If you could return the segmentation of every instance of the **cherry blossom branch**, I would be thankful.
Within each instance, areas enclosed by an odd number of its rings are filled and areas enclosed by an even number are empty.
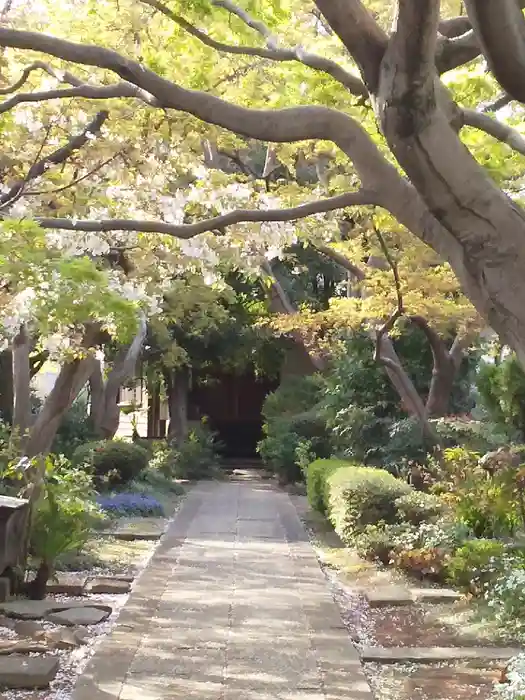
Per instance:
[[[80,133],[73,137],[63,146],[43,158],[38,158],[29,169],[24,179],[16,182],[10,187],[9,191],[0,196],[0,207],[5,208],[14,202],[23,191],[27,184],[44,174],[50,165],[56,165],[65,162],[73,153],[81,148],[91,139],[93,135],[100,133],[102,126],[109,117],[109,113],[105,110],[99,112],[95,117]]]
[[[125,149],[122,149],[95,166],[86,173],[75,178],[66,184],[55,188],[44,190],[31,190],[25,192],[25,196],[40,196],[60,193],[84,181],[98,172],[114,160],[125,153]]]
[[[244,56],[251,56],[263,58],[278,62],[298,62],[315,70],[328,74],[345,87],[353,94],[364,97],[368,94],[363,83],[358,77],[347,71],[334,61],[318,55],[307,52],[298,47],[291,49],[278,48],[267,29],[257,29],[267,41],[267,48],[262,48],[227,44],[216,40],[181,16],[177,14],[158,0],[140,0],[160,12],[204,44],[221,52]],[[230,9],[235,6],[225,2],[214,2],[215,6],[224,7],[241,18],[252,28],[265,25],[254,20],[247,21],[248,15],[238,8]]]
[[[481,113],[474,110],[466,109],[462,111],[462,118],[463,124],[477,129],[483,131],[499,141],[507,145],[520,154],[525,155],[525,138],[515,129],[510,126],[503,123],[486,114]]]
[[[75,231],[96,232],[119,231],[131,231],[145,233],[160,233],[183,239],[188,239],[205,232],[220,230],[235,224],[254,222],[288,222],[323,213],[358,205],[373,205],[377,197],[373,191],[365,190],[361,190],[318,201],[314,201],[294,207],[282,209],[252,210],[244,209],[237,210],[205,220],[189,224],[174,224],[162,221],[119,219],[97,220],[80,220],[60,218],[35,218],[42,228]]]

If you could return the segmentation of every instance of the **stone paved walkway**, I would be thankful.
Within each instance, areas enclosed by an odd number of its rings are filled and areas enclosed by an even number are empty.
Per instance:
[[[139,579],[111,634],[103,641],[77,685],[72,700],[372,700],[372,696],[353,647],[307,537],[289,497],[266,484],[249,482],[202,483],[192,490],[161,541],[152,560]]]

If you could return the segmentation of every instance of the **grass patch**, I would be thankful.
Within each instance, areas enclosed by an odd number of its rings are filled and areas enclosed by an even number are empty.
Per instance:
[[[84,552],[78,553],[72,553],[61,558],[57,563],[57,571],[84,571],[100,569],[107,569],[111,571],[122,571],[137,567],[141,562],[154,547],[156,543],[152,541],[124,541],[109,537],[100,538],[95,536],[87,542]]]

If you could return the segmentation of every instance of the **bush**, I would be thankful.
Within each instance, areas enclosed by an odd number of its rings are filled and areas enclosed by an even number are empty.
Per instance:
[[[72,461],[75,466],[83,466],[92,471],[97,487],[125,485],[139,476],[142,471],[147,467],[149,455],[145,449],[132,443],[114,440],[115,441],[98,441],[84,444],[75,451]]]
[[[525,632],[525,621],[523,617],[523,611],[525,607],[525,562],[523,554],[517,552],[504,555],[501,559],[491,562],[490,566],[494,571],[494,576],[490,578],[486,586],[485,597],[494,614],[495,620],[505,627],[507,633],[516,633],[522,636]]]
[[[204,420],[191,430],[185,442],[181,444],[173,443],[167,453],[159,453],[159,468],[165,476],[182,479],[194,480],[210,478],[217,475],[217,470],[219,459],[217,452],[216,435],[209,428],[207,422]]]
[[[381,451],[381,455],[384,466],[397,475],[401,473],[406,466],[407,462],[412,461],[421,464],[425,463],[432,446],[427,438],[422,434],[422,429],[417,419],[411,417],[395,421],[389,426],[388,439],[385,446]]]
[[[395,503],[398,498],[410,492],[411,488],[407,483],[397,479],[384,470],[365,467],[338,460],[318,460],[309,466],[307,480],[307,492],[312,506],[325,513],[343,542],[349,543],[356,534],[363,531],[367,525],[383,522],[387,524],[396,522],[397,512]]]
[[[285,416],[289,417],[309,411],[319,403],[321,397],[322,387],[321,378],[317,375],[312,375],[303,377],[288,377],[283,380],[278,388],[267,396],[264,402],[262,410],[262,414],[267,423]]]
[[[395,566],[413,575],[420,579],[429,579],[438,582],[444,581],[446,576],[446,552],[438,547],[432,547],[424,548],[420,548],[405,550],[401,550],[395,553],[392,560]]]
[[[501,559],[506,549],[504,544],[493,540],[478,539],[468,541],[449,558],[447,563],[448,577],[452,584],[476,594],[481,593],[490,579],[494,578],[496,561]]]
[[[91,476],[82,470],[73,468],[66,459],[50,455],[47,459],[42,491],[33,514],[30,536],[30,554],[39,562],[36,577],[28,586],[31,597],[42,599],[45,595],[47,582],[53,575],[57,558],[67,553],[80,551],[89,538],[93,527],[102,516],[96,504]]]
[[[405,522],[417,525],[435,518],[442,514],[444,510],[444,505],[440,498],[432,494],[428,494],[414,490],[397,499],[395,504],[399,519]]]
[[[304,480],[304,475],[302,467],[301,451],[304,447],[304,443],[308,442],[308,452],[315,457],[328,457],[331,451],[330,440],[324,417],[314,411],[272,420],[264,426],[265,437],[258,443],[258,451],[265,465],[277,475],[282,483],[293,483]]]
[[[363,533],[357,534],[354,541],[356,551],[362,557],[374,561],[378,561],[386,565],[390,562],[397,538],[401,532],[399,526],[369,525],[364,528]]]
[[[489,462],[485,465],[479,454],[460,448],[445,449],[440,464],[435,466],[436,483],[433,488],[435,492],[441,493],[454,509],[457,520],[468,526],[475,537],[490,538],[512,535],[519,525],[523,525],[524,493],[522,480],[523,472],[512,465],[512,460],[504,466],[492,469]]]

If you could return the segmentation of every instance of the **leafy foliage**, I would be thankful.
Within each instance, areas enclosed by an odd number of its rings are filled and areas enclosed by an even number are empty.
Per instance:
[[[81,550],[86,543],[97,520],[102,516],[95,502],[95,496],[91,476],[81,469],[73,468],[69,462],[63,458],[50,456],[46,460],[44,477],[40,494],[32,517],[30,537],[30,554],[39,562],[39,571],[35,580],[39,583],[40,590],[36,595],[41,595],[45,590],[45,583],[53,573],[57,558],[70,552]]]
[[[411,491],[411,486],[383,470],[365,467],[347,462],[334,460],[318,460],[308,467],[307,490],[311,505],[320,509],[325,513],[343,542],[351,543],[353,537],[368,525],[380,522],[395,523],[397,518],[396,500]]]
[[[515,355],[510,355],[498,364],[485,363],[480,366],[477,378],[477,387],[482,404],[492,421],[503,428],[507,433],[508,437],[521,441],[525,441],[525,374]]]
[[[128,483],[137,477],[147,467],[149,456],[145,449],[137,445],[117,440],[112,441],[97,441],[84,444],[75,451],[72,461],[74,465],[85,468],[94,478],[97,485],[102,488],[121,485]]]

